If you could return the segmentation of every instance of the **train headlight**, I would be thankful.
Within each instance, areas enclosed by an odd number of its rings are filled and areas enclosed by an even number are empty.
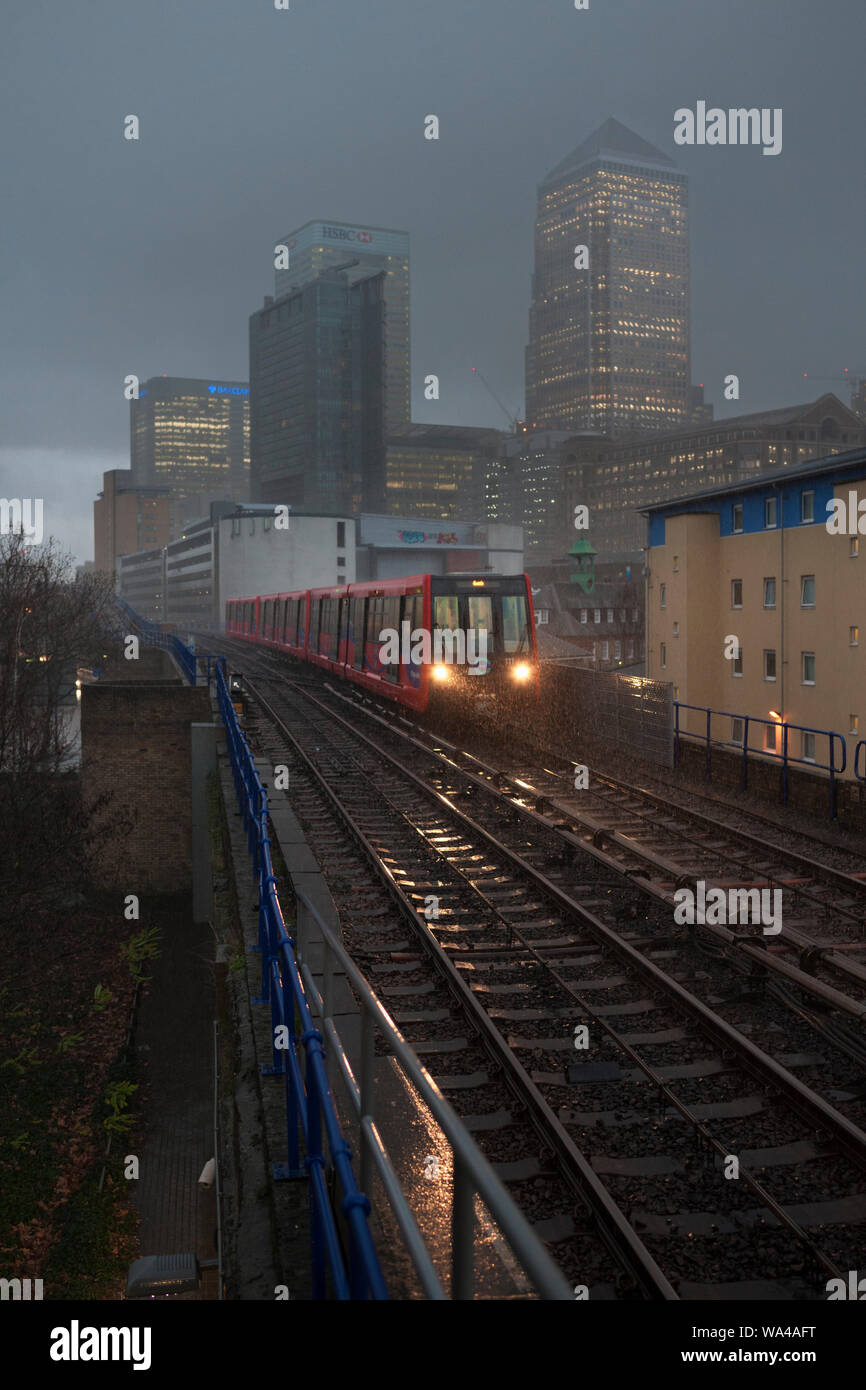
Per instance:
[[[514,666],[512,674],[517,681],[526,681],[531,675],[531,669],[529,665],[521,663]]]
[[[432,667],[432,676],[436,681],[443,682],[449,678],[449,672],[447,666],[439,664]]]

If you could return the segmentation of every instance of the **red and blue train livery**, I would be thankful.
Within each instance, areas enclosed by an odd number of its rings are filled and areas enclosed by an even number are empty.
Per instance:
[[[279,650],[417,712],[517,712],[531,708],[538,699],[538,660],[531,590],[527,575],[426,574],[228,600],[225,615],[226,634]],[[446,645],[444,660],[417,659],[424,648],[437,653],[436,631],[474,635],[476,656],[482,642],[486,643],[485,659],[472,666],[456,662]],[[399,649],[388,651],[381,636],[388,631],[400,635]]]

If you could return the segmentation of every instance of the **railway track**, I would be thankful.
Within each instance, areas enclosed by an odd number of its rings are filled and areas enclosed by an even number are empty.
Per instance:
[[[593,845],[547,821],[543,810],[517,803],[484,768],[461,769],[447,750],[426,749],[392,720],[362,734],[344,696],[291,684],[257,653],[254,693],[264,716],[258,730],[266,755],[291,767],[293,805],[310,828],[345,921],[347,941],[427,1066],[468,1116],[480,1143],[545,1233],[569,1278],[596,1296],[683,1296],[821,1297],[826,1279],[857,1265],[865,1223],[863,1061],[854,1039],[816,1031],[829,998],[784,997],[793,983],[772,984],[766,945],[742,943],[729,955],[672,926],[669,902]],[[536,1138],[518,1137],[528,1115]],[[383,884],[396,910],[382,904]],[[623,1273],[611,1273],[611,1254]]]

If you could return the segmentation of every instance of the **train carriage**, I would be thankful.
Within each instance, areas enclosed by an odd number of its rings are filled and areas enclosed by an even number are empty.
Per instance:
[[[526,575],[426,574],[230,600],[226,608],[226,632],[285,652],[414,711],[454,712],[470,715],[529,709],[538,699],[538,663],[530,584]]]

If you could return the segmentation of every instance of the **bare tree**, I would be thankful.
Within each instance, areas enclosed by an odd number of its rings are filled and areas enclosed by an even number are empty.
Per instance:
[[[73,853],[78,840],[86,831],[79,804],[77,778],[64,775],[76,738],[68,715],[74,707],[77,667],[99,665],[111,626],[112,603],[109,577],[95,574],[75,575],[70,557],[59,550],[53,539],[36,547],[21,535],[0,536],[0,837],[4,846],[0,861],[0,883],[31,878],[46,864]]]

